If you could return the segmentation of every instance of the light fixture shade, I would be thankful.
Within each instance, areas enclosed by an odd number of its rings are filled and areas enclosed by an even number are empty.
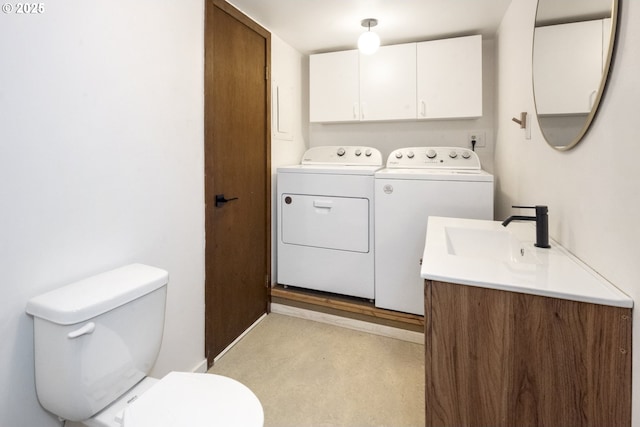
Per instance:
[[[375,32],[368,31],[361,34],[358,40],[358,47],[360,51],[364,54],[368,55],[372,54],[376,52],[380,45],[380,38]]]

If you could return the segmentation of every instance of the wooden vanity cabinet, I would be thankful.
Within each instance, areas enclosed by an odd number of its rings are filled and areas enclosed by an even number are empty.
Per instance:
[[[493,427],[558,426],[631,426],[631,309],[621,308],[427,280],[425,284],[426,426],[489,426]]]

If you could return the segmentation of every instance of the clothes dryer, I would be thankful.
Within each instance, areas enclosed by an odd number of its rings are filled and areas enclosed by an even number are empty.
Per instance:
[[[425,239],[428,216],[438,216],[493,220],[493,176],[481,169],[480,161],[476,153],[464,148],[430,147],[413,147],[395,150],[388,157],[385,169],[375,172],[375,307],[423,315],[424,310],[423,279],[419,276]]]
[[[374,221],[373,217],[374,173],[383,167],[381,154],[377,149],[359,146],[323,146],[310,149],[304,154],[300,165],[281,167],[277,169],[277,282],[281,284],[370,299],[374,299]]]

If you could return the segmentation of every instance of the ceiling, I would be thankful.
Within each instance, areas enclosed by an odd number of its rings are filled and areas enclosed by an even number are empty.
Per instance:
[[[382,45],[477,34],[481,34],[486,38],[493,38],[511,0],[226,0],[265,27],[278,37],[302,53],[307,54],[356,48],[357,38],[365,30],[360,24],[361,20],[367,18],[376,18],[379,22],[375,30],[380,36]]]

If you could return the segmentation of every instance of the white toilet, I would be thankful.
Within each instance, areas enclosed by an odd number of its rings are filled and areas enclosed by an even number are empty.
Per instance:
[[[25,311],[34,316],[35,376],[38,399],[44,408],[63,419],[86,426],[115,427],[162,427],[263,426],[264,414],[259,400],[247,387],[232,379],[217,375],[173,372],[159,380],[147,376],[156,359],[162,340],[168,273],[161,269],[140,264],[133,264],[76,282],[31,299]]]

